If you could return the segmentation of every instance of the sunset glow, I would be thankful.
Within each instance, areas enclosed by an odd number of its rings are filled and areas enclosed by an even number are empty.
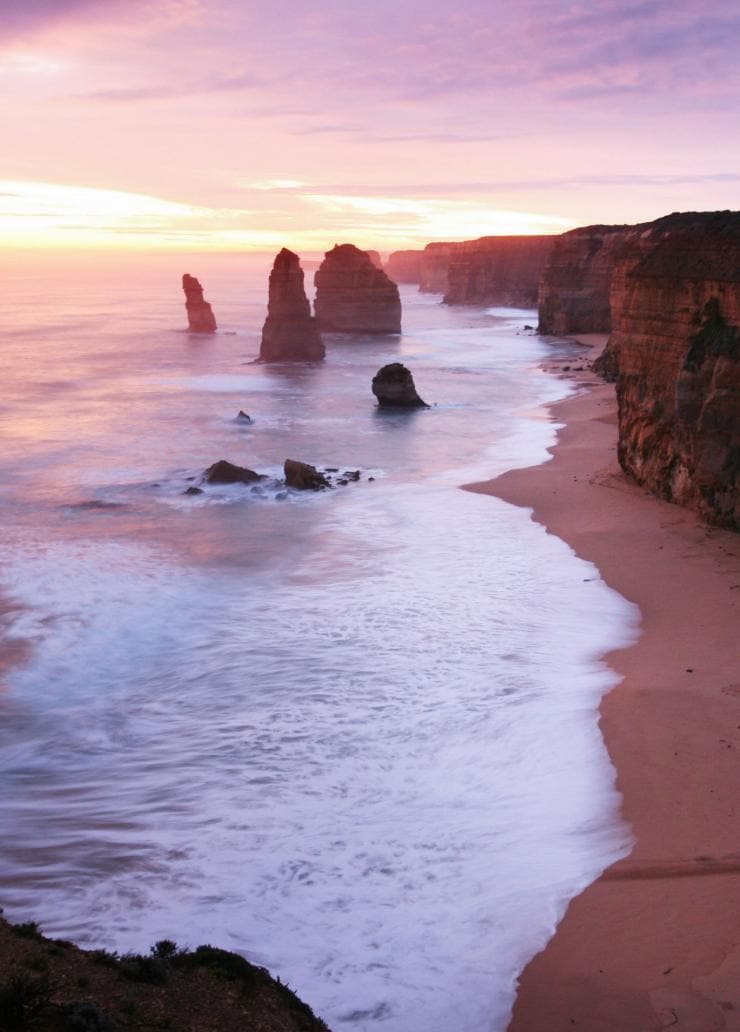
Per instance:
[[[384,250],[489,234],[556,232],[593,221],[635,222],[676,210],[740,207],[740,147],[736,113],[740,88],[740,15],[731,0],[721,0],[708,12],[694,1],[643,0],[627,8],[613,0],[587,5],[528,0],[517,6],[469,0],[454,9],[435,3],[379,3],[370,8],[295,0],[277,9],[247,8],[233,0],[169,0],[153,9],[141,0],[32,0],[22,5],[4,4],[0,35],[0,116],[3,126],[1,248],[272,249],[285,244],[319,251],[337,238]]]

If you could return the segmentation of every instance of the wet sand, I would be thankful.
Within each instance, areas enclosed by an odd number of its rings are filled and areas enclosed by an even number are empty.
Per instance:
[[[588,372],[569,373],[581,387],[577,395],[552,407],[554,419],[563,423],[551,462],[468,487],[532,509],[533,518],[570,544],[578,555],[595,563],[607,583],[641,608],[641,635],[637,644],[606,657],[624,681],[602,701],[601,726],[636,842],[632,852],[572,901],[552,940],[524,970],[509,1032],[636,1032],[670,1028],[679,1032],[740,1031],[740,536],[701,524],[691,513],[649,495],[622,475],[616,460],[616,402],[614,388]],[[605,339],[595,335],[580,339],[596,354]]]

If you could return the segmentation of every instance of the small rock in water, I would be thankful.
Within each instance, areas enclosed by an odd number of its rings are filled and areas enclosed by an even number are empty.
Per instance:
[[[352,471],[346,471],[341,475],[349,481],[359,481],[361,475],[359,470]]]
[[[219,460],[206,470],[204,474],[207,483],[225,484],[236,483],[251,483],[263,479],[263,476],[250,469],[233,464],[225,460]]]
[[[286,491],[279,491],[275,496],[275,500],[279,500],[282,501],[287,499],[288,495]]]
[[[378,401],[378,405],[382,407],[401,407],[405,408],[424,407],[429,407],[417,393],[411,372],[402,363],[391,363],[381,368],[376,374],[372,382],[372,390]]]
[[[254,419],[242,410],[240,410],[236,418],[241,423],[250,424],[254,424]]]
[[[284,465],[285,481],[287,486],[300,490],[320,490],[331,486],[328,479],[312,465],[286,458]]]
[[[198,487],[194,486],[190,486],[184,491],[184,495],[200,495],[204,493],[202,489]]]

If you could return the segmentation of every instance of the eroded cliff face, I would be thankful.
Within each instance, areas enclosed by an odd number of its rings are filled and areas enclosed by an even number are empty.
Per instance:
[[[186,273],[182,278],[182,285],[186,300],[186,309],[190,331],[200,333],[214,333],[217,329],[216,320],[211,306],[204,298],[203,289],[198,279]]]
[[[301,361],[318,361],[324,358],[325,350],[315,319],[311,316],[310,305],[305,293],[303,272],[298,256],[284,247],[276,257],[269,279],[268,315],[263,327],[259,360],[266,362]]]
[[[364,334],[397,334],[401,332],[401,304],[397,285],[380,269],[375,266],[367,253],[350,244],[341,244],[329,251],[315,275],[316,294],[314,306],[318,326],[322,332],[336,332]]]
[[[628,241],[614,271],[611,293],[613,327],[610,344],[618,362],[619,462],[638,482],[665,499],[695,508],[710,522],[740,531],[740,212],[676,214],[657,220]]]
[[[541,277],[538,294],[539,333],[561,336],[577,333],[607,332],[611,329],[610,296],[611,281],[616,263],[628,239],[639,231],[639,227],[598,225],[579,228],[556,237]]]
[[[385,266],[385,272],[396,284],[407,283],[420,283],[421,275],[421,264],[423,252],[419,250],[404,250],[391,253]]]
[[[448,284],[443,301],[449,304],[493,304],[536,308],[540,278],[555,240],[555,236],[502,236],[498,237],[486,237],[456,245],[449,258]]]
[[[448,275],[451,256],[459,244],[442,242],[429,244],[425,247],[422,253],[419,286],[420,292],[444,294],[448,288]]]

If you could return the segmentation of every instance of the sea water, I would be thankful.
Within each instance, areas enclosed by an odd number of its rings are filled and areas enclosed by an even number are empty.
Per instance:
[[[627,849],[630,831],[619,820],[613,773],[597,727],[599,700],[616,680],[600,656],[632,638],[636,613],[571,549],[531,520],[529,512],[460,488],[462,484],[547,460],[556,429],[543,408],[571,389],[539,368],[551,345],[531,333],[532,311],[444,307],[438,298],[404,286],[402,337],[330,337],[322,365],[256,365],[269,266],[264,259],[164,257],[15,265],[4,271],[0,479],[3,537],[0,591],[11,604],[4,618],[5,637],[28,643],[28,659],[7,672],[0,696],[0,903],[11,920],[37,920],[45,932],[91,947],[144,951],[159,938],[235,949],[289,983],[336,1030],[489,1032],[506,1028],[517,974],[550,935],[568,900]],[[429,410],[379,412],[369,387],[374,371],[391,360],[406,363]],[[360,481],[317,494],[286,493],[277,481],[287,458],[361,472]],[[218,335],[187,334],[179,280],[185,270],[201,277],[220,323]],[[201,495],[184,494],[221,457],[269,475],[260,486],[208,486]]]

